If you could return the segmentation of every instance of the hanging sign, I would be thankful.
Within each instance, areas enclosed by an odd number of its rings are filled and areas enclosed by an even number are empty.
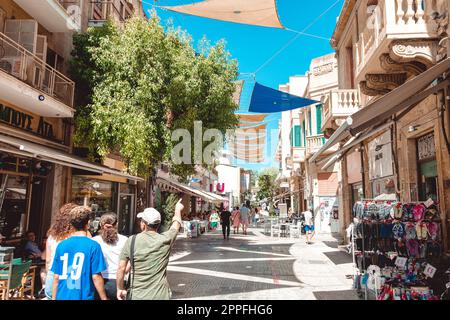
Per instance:
[[[400,268],[405,268],[407,262],[407,258],[403,257],[397,257],[396,260],[395,265],[399,267]]]
[[[423,273],[428,277],[431,278],[433,278],[437,270],[436,268],[429,264],[427,264]]]
[[[424,203],[427,208],[428,208],[434,204],[434,202],[431,198],[429,199]]]

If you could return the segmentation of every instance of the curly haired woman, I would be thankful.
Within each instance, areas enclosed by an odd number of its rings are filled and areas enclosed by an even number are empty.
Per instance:
[[[50,270],[54,259],[56,248],[60,242],[68,238],[74,231],[72,227],[69,222],[70,218],[70,211],[78,206],[73,203],[68,203],[61,208],[56,216],[54,221],[49,230],[47,234],[48,238],[46,242],[46,251],[45,249],[46,257],[45,256],[46,264],[46,270],[45,293],[46,297],[50,300],[52,299],[53,274]]]

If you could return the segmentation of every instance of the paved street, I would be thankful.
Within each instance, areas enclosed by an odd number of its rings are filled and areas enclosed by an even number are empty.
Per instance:
[[[345,277],[352,274],[351,256],[339,250],[337,240],[328,236],[319,236],[312,245],[306,245],[304,239],[273,239],[262,234],[263,229],[251,229],[247,236],[232,234],[230,241],[224,241],[220,231],[203,235],[199,238],[190,239],[183,236],[179,236],[169,265],[168,276],[174,299],[221,299],[225,300],[236,299],[252,300],[281,299],[305,300],[358,299],[352,288],[352,280]]]

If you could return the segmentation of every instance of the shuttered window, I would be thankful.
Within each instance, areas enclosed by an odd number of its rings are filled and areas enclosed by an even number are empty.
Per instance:
[[[323,134],[322,133],[322,111],[323,107],[322,104],[320,104],[316,106],[316,121],[317,125],[316,130],[317,135]]]
[[[301,126],[299,125],[295,125],[294,128],[294,145],[292,146],[296,147],[300,147],[301,145]]]

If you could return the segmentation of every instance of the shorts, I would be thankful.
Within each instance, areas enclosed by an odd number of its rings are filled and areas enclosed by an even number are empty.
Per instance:
[[[305,231],[308,232],[313,232],[314,230],[314,226],[313,225],[311,226],[305,225]]]

